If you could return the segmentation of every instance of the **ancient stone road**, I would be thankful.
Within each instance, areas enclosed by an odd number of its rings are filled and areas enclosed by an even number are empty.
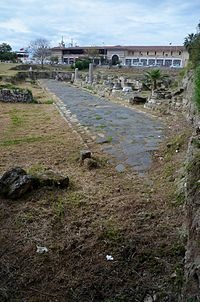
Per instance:
[[[54,80],[46,80],[42,83],[63,102],[62,108],[67,108],[71,122],[78,123],[88,128],[93,135],[98,143],[102,143],[103,150],[109,155],[112,160],[113,156],[119,164],[117,170],[122,171],[128,165],[132,167],[138,172],[142,172],[148,169],[151,164],[151,151],[156,150],[163,137],[163,129],[164,127],[158,119],[147,114],[143,113],[95,96],[88,93],[80,89],[70,86],[63,82],[59,82]]]

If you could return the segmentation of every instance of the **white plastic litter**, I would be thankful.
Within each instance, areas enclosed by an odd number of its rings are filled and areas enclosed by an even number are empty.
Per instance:
[[[41,254],[42,253],[47,253],[48,251],[47,247],[37,246],[37,251],[36,252]]]
[[[113,261],[115,259],[110,255],[106,255],[106,259],[109,261]]]

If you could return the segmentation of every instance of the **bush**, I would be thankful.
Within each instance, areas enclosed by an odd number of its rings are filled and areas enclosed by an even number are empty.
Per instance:
[[[88,69],[89,68],[90,60],[89,59],[86,59],[82,60],[77,60],[74,65],[74,67],[79,69],[80,70]]]
[[[198,110],[199,112],[200,110],[200,67],[199,65],[196,69],[195,74],[195,92],[194,99],[196,103]]]

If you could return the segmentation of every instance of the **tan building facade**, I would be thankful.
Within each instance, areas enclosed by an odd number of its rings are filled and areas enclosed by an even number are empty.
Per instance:
[[[89,56],[92,51],[96,55],[92,54],[96,64],[109,64],[114,65],[119,64],[123,66],[132,67],[143,67],[147,66],[152,67],[154,66],[159,67],[170,67],[181,68],[186,66],[189,59],[189,55],[188,52],[184,46],[174,46],[168,45],[170,46],[111,46],[97,47],[99,46],[91,47],[56,47],[52,48],[52,56],[57,56],[60,63],[73,64],[77,59],[82,58]]]

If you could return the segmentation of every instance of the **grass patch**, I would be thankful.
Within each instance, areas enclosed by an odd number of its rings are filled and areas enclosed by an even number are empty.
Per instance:
[[[66,203],[70,204],[76,207],[81,207],[81,206],[86,204],[86,197],[83,192],[78,192],[72,191],[71,193],[70,191],[66,199]]]
[[[111,136],[109,136],[106,138],[108,143],[111,143],[113,141],[113,137]]]
[[[53,104],[55,102],[51,99],[44,101],[43,104]]]
[[[182,134],[175,136],[173,140],[167,144],[167,147],[165,151],[165,160],[170,161],[172,157],[176,152],[176,150],[179,151],[185,143],[186,141],[186,135],[187,134],[183,133]]]
[[[25,137],[17,139],[9,140],[5,140],[1,142],[0,141],[0,146],[6,147],[7,146],[19,145],[20,144],[29,143],[45,141],[49,138],[45,136],[46,137],[38,136],[33,136],[31,137]]]
[[[103,118],[99,115],[96,115],[95,118],[97,120],[101,120]]]

